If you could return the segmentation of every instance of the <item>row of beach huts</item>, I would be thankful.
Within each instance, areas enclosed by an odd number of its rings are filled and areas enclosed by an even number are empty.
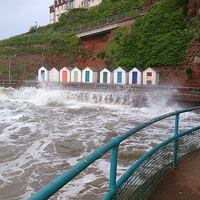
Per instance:
[[[107,68],[105,68],[100,71],[99,71],[92,67],[88,67],[88,66],[82,69],[78,67],[67,67],[59,68],[55,67],[41,66],[38,70],[38,80],[42,82],[44,81],[51,82],[70,82],[95,83],[100,82],[98,83],[119,84],[132,84],[155,85],[159,84],[159,72],[153,68],[148,68],[143,71],[142,69],[138,67],[134,67],[129,71],[128,71],[122,67],[119,67],[113,70],[111,70]]]

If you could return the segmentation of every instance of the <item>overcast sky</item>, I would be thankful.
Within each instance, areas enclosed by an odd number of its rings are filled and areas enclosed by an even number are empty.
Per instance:
[[[53,4],[55,0],[1,0],[0,9],[0,40],[8,38],[12,36],[18,35],[29,31],[30,27],[35,26],[37,21],[38,26],[43,26],[49,24],[49,6]]]

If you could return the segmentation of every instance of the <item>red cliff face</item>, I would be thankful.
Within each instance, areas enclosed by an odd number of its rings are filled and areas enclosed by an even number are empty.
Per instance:
[[[160,66],[154,67],[160,71],[160,75],[161,83],[166,85],[183,86],[190,87],[196,86],[200,86],[200,57],[196,56],[197,52],[200,52],[200,46],[199,41],[193,41],[190,46],[190,47],[186,53],[190,58],[186,62],[182,67],[166,66]],[[100,70],[107,66],[105,64],[106,59],[97,58],[97,54],[101,52],[107,45],[112,35],[108,33],[100,35],[82,39],[82,47],[86,50],[87,54],[85,58],[81,57],[78,58],[80,67],[83,68],[87,66],[91,66],[97,68],[95,69]],[[188,17],[194,17],[197,13],[200,6],[200,0],[189,0],[188,9]],[[146,12],[150,6],[161,0],[146,0],[142,12]],[[188,68],[192,69],[192,79],[187,79],[186,75],[186,71]]]
[[[110,33],[105,33],[107,34],[103,34],[90,37],[86,38],[83,38],[81,41],[81,45],[84,49],[86,51],[86,55],[78,58],[79,62],[79,66],[82,68],[87,67],[85,66],[90,66],[94,67],[98,70],[100,70],[106,67],[105,62],[106,58],[102,59],[97,57],[97,55],[103,51],[107,46],[108,42],[110,38]]]
[[[188,15],[189,17],[193,17],[197,14],[198,14],[200,7],[200,0],[189,0],[188,7]]]
[[[55,67],[56,66],[62,67],[63,66],[78,66],[82,68],[89,66],[94,67],[98,70],[102,69],[107,66],[105,65],[106,58],[102,59],[97,57],[99,53],[103,52],[112,36],[112,33],[108,33],[100,35],[81,39],[81,44],[85,51],[85,55],[80,55],[78,58],[78,62],[72,63],[70,62],[66,63],[66,59],[57,55],[51,56],[52,57],[41,55],[30,55],[12,58],[11,62],[11,66],[24,65],[28,66],[25,72],[21,71],[21,74],[31,73],[36,75],[39,66],[44,65]],[[200,57],[197,52],[200,52],[200,41],[192,41],[190,47],[186,53],[189,58],[182,67],[166,66],[160,66],[154,67],[160,71],[161,84],[179,86],[200,86]],[[189,0],[188,9],[189,10],[188,14],[191,18],[196,15],[200,6],[200,0]],[[146,0],[143,11],[147,10],[150,6],[160,0]],[[186,78],[186,71],[188,68],[192,70],[192,80]],[[0,75],[0,79],[5,79],[8,73],[6,70],[8,70],[6,67],[5,72],[3,71]],[[27,76],[19,76],[13,75],[13,79],[27,79]],[[2,66],[7,66],[8,62],[6,58],[6,60],[1,60],[0,63]],[[15,72],[15,67],[11,67],[11,73]]]
[[[200,52],[200,43],[197,39],[196,41],[192,41],[191,44],[186,53],[186,56],[187,54],[189,59],[188,59],[183,66],[183,69],[188,70],[186,69],[191,69],[192,71],[192,79],[187,81],[187,84],[184,86],[200,86],[200,57],[198,56],[198,52]]]

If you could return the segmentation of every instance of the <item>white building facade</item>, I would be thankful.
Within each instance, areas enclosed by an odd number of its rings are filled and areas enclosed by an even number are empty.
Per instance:
[[[70,9],[83,7],[87,8],[99,5],[102,1],[103,0],[55,0],[53,5],[52,5],[49,7],[50,11],[50,24],[55,23],[53,22],[58,22],[61,15],[62,14],[69,12]]]

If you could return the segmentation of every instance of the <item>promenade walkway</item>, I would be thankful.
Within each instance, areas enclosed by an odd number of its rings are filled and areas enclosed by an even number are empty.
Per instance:
[[[173,169],[169,171],[165,174],[163,176],[151,193],[146,199],[147,200],[200,200],[200,152],[198,152],[187,159],[185,160],[174,169]]]

